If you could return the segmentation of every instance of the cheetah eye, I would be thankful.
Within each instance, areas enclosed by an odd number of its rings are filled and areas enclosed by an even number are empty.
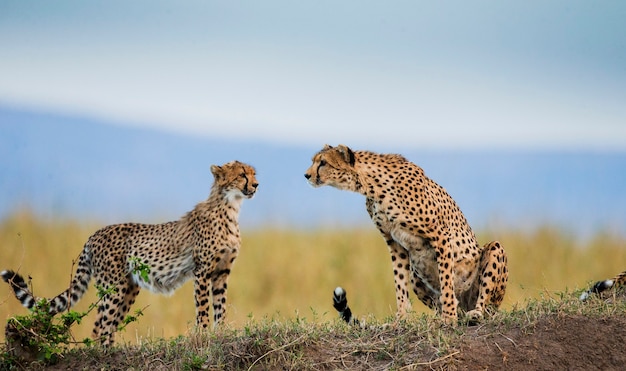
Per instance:
[[[318,166],[323,166],[327,165],[327,164],[325,160],[320,160],[320,165]]]

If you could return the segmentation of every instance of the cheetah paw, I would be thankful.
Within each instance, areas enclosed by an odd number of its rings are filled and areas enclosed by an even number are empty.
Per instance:
[[[482,311],[477,309],[475,309],[466,313],[466,320],[467,318],[469,324],[471,325],[475,325],[481,322],[484,316]]]

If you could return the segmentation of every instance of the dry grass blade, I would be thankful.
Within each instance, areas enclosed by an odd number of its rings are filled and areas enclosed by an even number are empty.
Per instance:
[[[294,340],[277,348],[271,350],[267,352],[260,357],[255,360],[248,368],[248,371],[252,369],[258,362],[272,353],[279,351],[288,347],[296,344],[306,337],[309,334],[304,334]]]
[[[407,365],[399,368],[399,370],[406,370],[411,369],[415,367],[422,366],[431,366],[437,363],[438,363],[455,356],[455,355],[460,354],[460,351],[456,351],[445,356],[426,362],[418,362]]]

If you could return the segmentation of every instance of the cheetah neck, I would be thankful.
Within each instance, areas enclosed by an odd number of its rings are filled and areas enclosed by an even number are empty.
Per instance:
[[[234,190],[225,191],[216,187],[212,189],[211,193],[207,201],[217,210],[226,210],[230,217],[236,221],[244,198],[242,193],[238,190],[234,191]]]
[[[374,152],[364,151],[357,151],[355,154],[355,166],[356,178],[354,191],[369,197],[373,195],[372,191],[380,188],[385,177],[388,177],[390,172],[394,169],[408,162],[403,156],[395,154],[379,154]]]
[[[213,189],[207,200],[204,201],[197,204],[194,209],[185,216],[185,219],[207,218],[216,219],[225,217],[231,223],[238,224],[239,213],[243,197],[236,197],[227,192],[224,192],[220,189]]]

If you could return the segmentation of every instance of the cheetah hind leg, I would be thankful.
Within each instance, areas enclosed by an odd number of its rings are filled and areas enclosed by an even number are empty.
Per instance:
[[[100,342],[104,347],[109,347],[113,345],[115,333],[133,304],[141,288],[133,282],[129,275],[126,281],[118,284],[113,292],[107,294],[102,297],[102,301],[98,308],[98,311],[92,335],[93,339]]]
[[[484,317],[484,313],[487,306],[498,308],[504,297],[508,280],[507,259],[505,252],[501,245],[498,241],[493,241],[485,245],[481,255],[480,269],[478,280],[478,297],[476,302],[475,309],[467,312],[466,317],[471,324],[478,323]]]

